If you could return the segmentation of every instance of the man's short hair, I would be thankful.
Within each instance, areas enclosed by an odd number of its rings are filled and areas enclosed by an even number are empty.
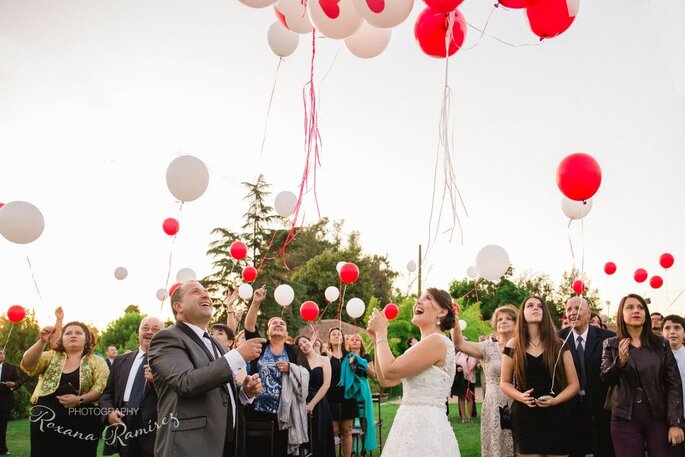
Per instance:
[[[661,313],[657,312],[652,312],[650,315],[650,317],[652,317],[656,315],[659,316],[663,319],[664,317]]]
[[[685,319],[682,317],[678,315],[672,314],[673,315],[669,315],[664,318],[663,319],[663,324],[661,324],[665,326],[666,322],[668,321],[681,325],[682,328],[685,329]]]
[[[210,331],[215,329],[224,332],[226,335],[228,340],[234,340],[235,338],[235,332],[225,325],[226,324],[217,323],[212,325],[211,324]]]

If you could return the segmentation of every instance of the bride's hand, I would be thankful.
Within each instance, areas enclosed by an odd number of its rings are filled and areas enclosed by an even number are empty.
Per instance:
[[[388,322],[384,315],[378,309],[374,309],[371,316],[368,321],[367,330],[369,334],[373,333],[375,335],[382,334],[386,334],[387,330]]]

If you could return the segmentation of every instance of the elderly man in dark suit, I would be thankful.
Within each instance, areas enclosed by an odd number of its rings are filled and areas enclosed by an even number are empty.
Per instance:
[[[10,454],[6,445],[6,432],[11,410],[14,406],[14,396],[13,392],[21,386],[21,379],[16,366],[5,362],[5,353],[4,349],[0,349],[0,455]]]
[[[109,411],[107,418],[108,425],[105,432],[105,443],[103,455],[111,455],[118,452],[122,457],[153,457],[156,433],[157,407],[157,397],[148,363],[148,352],[152,337],[164,327],[162,321],[156,317],[148,316],[141,320],[138,331],[139,349],[116,357],[112,364],[106,388],[99,400],[101,408]]]
[[[559,332],[559,336],[565,341],[573,356],[575,367],[580,383],[580,390],[576,400],[577,408],[573,433],[574,448],[571,457],[583,457],[588,454],[592,454],[596,457],[613,457],[614,455],[610,431],[610,412],[603,409],[607,392],[607,388],[600,378],[600,368],[602,355],[603,341],[616,335],[615,333],[601,328],[589,325],[591,312],[587,301],[581,297],[572,297],[565,304],[565,315],[570,325]]]
[[[247,376],[241,386],[236,386],[234,379],[245,372],[246,362],[258,358],[264,339],[255,339],[244,342],[239,348],[226,352],[220,344],[208,335],[206,327],[213,313],[212,301],[207,291],[199,282],[191,281],[181,284],[173,293],[171,299],[172,310],[177,321],[175,325],[160,331],[153,338],[150,346],[149,359],[158,398],[158,427],[155,448],[155,457],[190,457],[201,456],[234,457],[237,448],[238,403],[247,403],[262,391],[262,387],[258,376]]]

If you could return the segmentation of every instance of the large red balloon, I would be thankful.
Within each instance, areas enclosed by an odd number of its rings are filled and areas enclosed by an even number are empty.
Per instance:
[[[617,267],[615,263],[613,262],[607,262],[604,267],[604,270],[607,275],[611,275],[615,273],[617,271]]]
[[[357,266],[353,263],[346,263],[340,268],[339,276],[342,282],[346,284],[351,284],[357,281],[359,274],[359,270]]]
[[[178,220],[177,220],[173,218],[168,218],[163,221],[163,231],[168,235],[172,236],[178,233],[180,226]]]
[[[458,7],[464,0],[424,0],[427,6],[437,11],[444,13],[448,13],[452,11]]]
[[[319,313],[319,307],[315,302],[311,301],[305,301],[300,308],[300,313],[303,319],[308,322],[312,321],[316,319]]]
[[[601,183],[601,170],[597,161],[590,155],[583,153],[574,153],[563,159],[558,166],[556,175],[558,187],[565,196],[572,200],[579,201],[584,201],[592,197],[597,191]]]
[[[669,253],[665,253],[660,256],[659,262],[661,266],[665,269],[667,269],[673,266],[674,262],[674,256]]]
[[[645,269],[639,268],[634,272],[634,278],[636,282],[640,283],[644,282],[647,278],[648,277],[648,273]]]
[[[499,4],[507,8],[518,9],[522,8],[526,8],[533,4],[539,0],[499,0]]]
[[[528,6],[526,11],[531,30],[542,39],[555,37],[567,30],[573,22],[578,12],[579,4],[579,0],[540,0]]]
[[[649,282],[651,287],[655,289],[656,289],[660,288],[663,284],[663,278],[657,275],[651,277]]]
[[[247,254],[247,248],[246,244],[240,241],[236,241],[231,244],[229,250],[231,255],[234,259],[239,260],[243,259]]]
[[[428,55],[434,57],[443,58],[453,55],[462,46],[466,36],[467,28],[467,24],[463,15],[459,10],[455,10],[455,15],[452,27],[452,38],[449,44],[449,48],[446,51],[446,38],[449,21],[448,14],[443,13],[432,8],[428,7],[421,12],[417,18],[414,30],[415,37],[421,49]]]
[[[26,310],[22,306],[18,305],[14,305],[9,307],[7,314],[8,319],[13,323],[17,323],[21,321],[25,318],[26,314]]]
[[[583,293],[585,289],[584,281],[580,280],[575,280],[572,285],[572,287],[575,293],[579,295]]]
[[[257,270],[253,267],[251,266],[247,266],[249,267],[244,268],[242,272],[242,276],[243,280],[249,283],[253,282],[256,278],[257,276]]]
[[[383,312],[385,316],[388,320],[392,320],[396,318],[397,317],[399,313],[399,309],[397,305],[393,303],[389,303],[384,307]]]

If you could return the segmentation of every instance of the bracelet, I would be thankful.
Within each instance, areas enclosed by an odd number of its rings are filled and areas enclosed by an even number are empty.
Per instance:
[[[376,346],[380,343],[384,342],[388,342],[388,340],[386,339],[380,339],[382,340],[378,340],[375,344]]]

